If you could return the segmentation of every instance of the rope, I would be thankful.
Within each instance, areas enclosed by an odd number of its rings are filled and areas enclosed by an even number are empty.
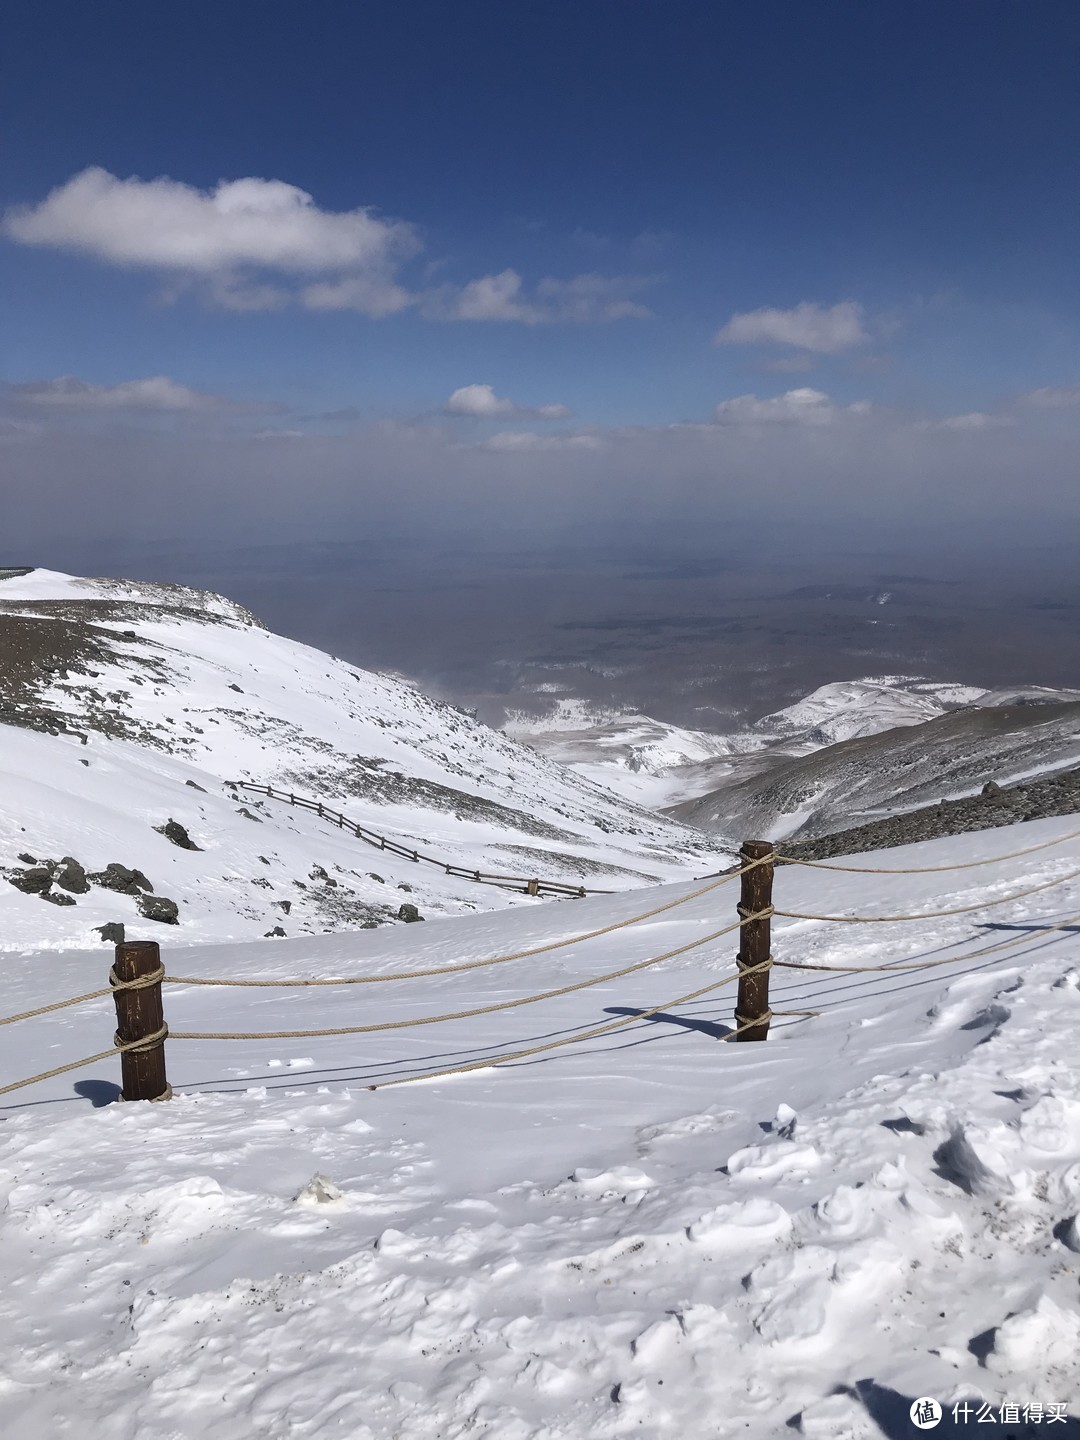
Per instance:
[[[777,854],[775,858],[780,863],[851,873],[876,874],[921,874],[963,870],[1010,860],[1038,852],[1080,837],[1080,830],[1076,830],[1065,835],[1003,855],[956,864],[938,866],[897,868],[885,867],[865,867],[837,864]]]
[[[114,1043],[112,1048],[88,1057],[56,1067],[28,1078],[0,1087],[0,1096],[56,1076],[109,1058],[117,1053],[142,1052],[163,1041],[169,1034],[168,1027],[164,1024],[160,1029],[149,1036],[126,1042],[121,1040],[118,1033],[114,1035]],[[166,1098],[172,1092],[170,1087],[163,1096],[157,1098]],[[133,983],[130,988],[144,988]],[[121,982],[121,988],[126,988],[125,982]]]
[[[101,989],[13,1015],[0,1018],[0,1027],[29,1018],[56,1011],[95,999],[104,997],[119,989],[141,989],[157,983],[165,978],[164,966],[161,966],[150,975],[130,981],[122,981],[116,974],[115,969],[111,968],[109,975],[109,988]]]
[[[1080,871],[1075,871],[1053,880],[1015,892],[1007,896],[966,906],[943,910],[915,914],[880,916],[858,916],[826,915],[802,912],[772,911],[777,917],[843,923],[880,923],[903,922],[945,917],[968,913],[1005,904],[1032,894],[1041,892],[1080,877]]]
[[[372,1091],[472,1072],[476,1070],[497,1068],[508,1063],[610,1033],[626,1026],[651,1017],[661,1011],[679,1007],[731,983],[739,976],[729,975],[722,979],[685,995],[630,1016],[610,1022],[562,1039],[497,1057],[415,1076],[406,1077],[367,1086]],[[721,1039],[732,1040],[751,1027],[743,1024]],[[756,970],[766,968],[763,964],[752,968]]]
[[[706,944],[741,928],[746,921],[740,921],[650,959],[632,964],[601,976],[514,1000],[433,1016],[371,1024],[355,1027],[340,1027],[328,1029],[263,1032],[173,1032],[173,1039],[196,1040],[252,1040],[326,1037],[379,1032],[462,1019],[508,1010],[593,987],[658,964]],[[761,918],[755,915],[748,919]]]
[[[757,1020],[740,1014],[738,1010],[733,1013],[738,1026],[744,1029],[755,1028],[761,1025],[767,1025],[773,1017],[774,1013],[771,1009],[767,1008]]]
[[[968,952],[964,955],[914,963],[894,963],[872,966],[850,966],[808,962],[774,961],[775,966],[782,968],[849,973],[899,973],[934,968],[949,964],[956,964],[1022,944],[1032,938],[1028,933],[993,945]],[[1046,934],[1069,929],[1080,923],[1080,914],[1056,924],[1040,927],[1040,933]]]
[[[163,963],[156,970],[129,980],[120,979],[114,967],[110,967],[109,982],[112,991],[121,990],[137,990],[149,988],[164,981],[166,977]]]
[[[696,899],[769,860],[756,860],[688,894],[624,920],[556,942],[496,957],[454,965],[398,972],[376,976],[290,979],[240,979],[167,976],[167,983],[203,986],[255,987],[298,987],[370,984],[462,973],[535,956],[584,942],[646,920]]]
[[[111,993],[109,989],[102,989],[65,1000],[46,1005],[24,1012],[6,1017],[0,1018],[0,1026],[7,1025],[19,1021],[62,1009],[94,999],[106,996]]]
[[[141,1053],[151,1050],[168,1038],[170,1032],[167,1024],[163,1023],[161,1027],[150,1034],[132,1041],[123,1041],[117,1031],[114,1035],[114,1047],[118,1050],[130,1053]]]

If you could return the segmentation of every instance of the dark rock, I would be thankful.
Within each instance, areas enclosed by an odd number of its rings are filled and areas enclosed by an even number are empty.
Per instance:
[[[139,895],[137,907],[141,915],[145,918],[167,924],[178,924],[178,906],[173,900],[151,894]]]
[[[268,858],[262,855],[256,856],[262,864],[269,866],[271,862]]]
[[[88,893],[89,885],[84,867],[72,857],[66,855],[54,875],[55,883],[64,890],[76,894]]]
[[[41,892],[42,899],[59,906],[74,906],[76,902],[73,896],[60,892]]]
[[[115,861],[106,866],[104,871],[87,874],[88,881],[117,893],[129,895],[138,895],[140,891],[151,892],[154,886],[143,873],[136,869],[130,869]]]
[[[997,795],[1002,793],[1001,788],[995,781],[988,780],[982,789],[981,794],[988,797]]]
[[[26,865],[33,866],[38,864],[36,857],[24,852],[19,854],[18,857],[19,861]]]
[[[205,788],[189,778],[185,783],[187,787],[193,788],[203,793],[208,793]]]
[[[278,907],[282,909],[284,914],[287,915],[291,912],[292,902],[288,900],[279,900],[274,902]]]
[[[276,924],[270,931],[265,932],[265,938],[276,938],[285,937],[286,933],[282,927]]]
[[[414,904],[404,903],[399,907],[398,914],[398,918],[407,923],[414,923],[419,921],[423,921],[425,917],[421,916],[417,908]]]
[[[201,848],[192,841],[185,827],[170,817],[164,826],[152,827],[175,845],[190,851],[201,851]]]
[[[329,877],[327,871],[321,865],[315,864],[310,871],[309,879],[316,880],[328,881]]]
[[[94,927],[94,931],[100,935],[102,942],[114,944],[123,944],[125,940],[125,925],[118,922],[110,922],[98,927]]]
[[[35,867],[21,872],[15,872],[7,876],[10,883],[24,893],[31,894],[45,894],[51,887],[53,878],[49,870],[43,867]]]
[[[229,688],[234,691],[238,693],[244,693],[240,686],[234,683],[230,683]]]
[[[412,893],[413,888],[410,883],[402,882],[397,885],[397,888],[408,893]]]
[[[385,883],[384,877],[373,872],[368,872],[368,877],[379,883]]]
[[[242,816],[251,820],[257,821],[257,823],[262,823],[261,819],[252,813],[245,807],[239,807],[237,812]]]

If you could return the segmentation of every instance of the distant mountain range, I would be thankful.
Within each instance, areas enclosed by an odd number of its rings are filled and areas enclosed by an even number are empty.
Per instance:
[[[943,798],[971,794],[990,778],[1000,784],[1080,763],[1080,691],[1056,691],[1035,687],[995,691],[904,676],[884,676],[830,684],[743,730],[722,736],[682,729],[638,715],[590,714],[580,702],[561,697],[542,721],[512,721],[514,733],[551,756],[597,780],[690,823],[732,838],[753,834],[768,838],[818,835]]]

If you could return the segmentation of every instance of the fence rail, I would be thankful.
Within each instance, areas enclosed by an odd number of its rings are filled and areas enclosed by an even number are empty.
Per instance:
[[[107,988],[90,991],[0,1019],[1,1026],[35,1018],[112,995],[118,1020],[112,1048],[0,1087],[0,1096],[121,1053],[124,1099],[168,1099],[172,1094],[165,1071],[165,1039],[242,1041],[368,1034],[455,1021],[510,1010],[592,988],[646,970],[738,932],[741,938],[735,970],[690,992],[643,1011],[565,1037],[465,1065],[370,1085],[371,1090],[494,1067],[607,1034],[666,1010],[675,1009],[738,981],[734,1028],[724,1040],[759,1041],[767,1038],[774,1014],[813,1018],[814,1010],[772,1011],[769,999],[769,979],[772,968],[854,974],[906,973],[957,965],[1031,942],[1027,933],[961,954],[927,960],[869,965],[848,965],[776,959],[771,955],[771,919],[775,916],[828,923],[896,923],[966,914],[998,906],[1080,879],[1080,870],[974,904],[916,914],[861,916],[791,912],[774,909],[772,893],[775,867],[783,858],[770,842],[747,842],[740,848],[741,866],[682,896],[606,926],[526,950],[452,965],[374,976],[264,978],[167,976],[156,941],[135,941],[117,946]],[[742,879],[736,920],[665,952],[594,977],[507,1000],[428,1016],[329,1028],[262,1031],[169,1031],[162,1007],[162,985],[307,987],[384,983],[471,971],[587,942],[686,904],[736,879]],[[1078,837],[1080,831],[994,859],[1004,862]],[[966,865],[870,872],[900,874],[972,868],[994,861],[977,859]],[[1039,927],[1040,934],[1060,933],[1080,924],[1080,915]],[[306,801],[309,808],[325,811],[325,807]]]
[[[244,781],[226,781],[226,786],[265,795],[272,799],[280,800],[329,820],[375,848],[415,863],[425,863],[439,868],[446,874],[478,883],[517,890],[530,895],[549,893],[574,898],[582,898],[591,894],[609,894],[613,892],[533,878],[483,872],[454,864],[401,844],[363,826],[325,805],[277,788]]]

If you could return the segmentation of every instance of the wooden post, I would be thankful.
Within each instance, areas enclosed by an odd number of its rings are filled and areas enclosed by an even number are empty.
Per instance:
[[[164,1040],[166,1032],[163,1015],[161,984],[163,974],[158,943],[153,941],[133,941],[117,945],[110,983],[113,989],[117,1018],[117,1037],[121,1042],[147,1041],[143,1047],[121,1051],[122,1097],[124,1101],[169,1099],[173,1095],[166,1076]]]
[[[538,879],[531,879],[526,882],[526,889],[525,893],[531,896],[538,896],[539,884]]]
[[[740,862],[744,865],[752,861],[767,860],[742,874],[738,914],[743,918],[771,908],[774,865],[772,859],[775,847],[770,841],[744,841],[740,851]],[[753,974],[740,974],[735,1016],[737,1041],[765,1041],[769,1028],[769,969],[765,968]],[[737,961],[740,973],[762,964],[771,958],[771,920],[768,916],[743,924]]]

